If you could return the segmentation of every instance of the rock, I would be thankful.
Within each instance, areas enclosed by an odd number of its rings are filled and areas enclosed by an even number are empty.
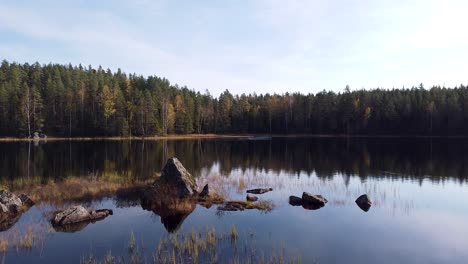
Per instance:
[[[196,184],[195,179],[184,167],[177,158],[173,157],[168,160],[162,171],[161,177],[154,182],[153,187],[156,187],[170,195],[176,196],[180,198],[190,197],[196,194],[197,185]]]
[[[372,203],[370,199],[367,194],[364,194],[362,195],[355,200],[357,201],[355,201],[358,206],[359,207],[364,211],[366,212],[369,211],[370,207],[371,207]]]
[[[144,210],[148,210],[160,216],[161,222],[168,232],[174,232],[178,230],[184,221],[195,209],[197,204],[201,205],[208,208],[215,204],[224,204],[224,197],[213,191],[207,183],[201,192],[197,194],[197,185],[195,179],[183,166],[178,159],[174,157],[169,159],[163,169],[160,177],[150,186],[142,190],[141,195],[141,205]]]
[[[219,206],[217,209],[221,211],[241,211],[245,210],[245,207],[243,205],[235,203],[228,203],[222,206]]]
[[[82,206],[75,206],[56,213],[51,223],[55,226],[63,226],[76,223],[88,221],[88,222],[93,221],[100,220],[108,216],[113,214],[113,211],[108,209],[94,210],[96,211],[89,211]]]
[[[0,190],[0,201],[2,213],[15,214],[17,214],[21,209],[23,205],[23,204],[20,198],[14,194],[6,190]]]
[[[320,195],[313,195],[309,193],[305,192],[303,192],[302,199],[303,205],[314,206],[312,207],[318,206],[323,207],[329,201],[326,199]]]
[[[212,194],[211,189],[210,189],[208,184],[206,184],[203,189],[200,193],[199,196],[202,197],[207,197],[211,195]]]
[[[88,214],[89,219],[81,221],[64,224],[55,224],[53,223],[53,228],[58,232],[62,232],[71,233],[79,231],[83,229],[91,223],[102,220],[109,215],[113,214],[112,210],[107,209],[103,209],[92,211],[87,211],[83,207],[79,206],[80,207],[84,209],[83,211],[81,208],[77,214],[81,214],[84,216],[86,211]],[[69,209],[61,212],[64,212],[73,208],[69,208]]]
[[[21,194],[19,197],[22,202],[24,206],[32,207],[35,203],[26,195],[25,194]]]
[[[0,190],[0,231],[4,231],[10,228],[18,221],[22,214],[30,208],[34,203],[29,197],[23,194],[18,196],[6,190]]]
[[[265,211],[267,212],[272,210],[274,206],[273,204],[269,203],[254,203],[247,201],[238,201],[234,200],[232,201],[228,201],[223,204],[224,205],[218,206],[218,208],[217,209],[221,211],[241,211],[245,210],[256,209],[261,211]]]
[[[257,194],[261,194],[274,190],[271,188],[259,188],[255,189],[247,190],[247,193]]]
[[[257,201],[258,199],[258,197],[254,195],[250,194],[247,194],[246,199],[248,201]]]
[[[298,206],[302,205],[302,198],[295,196],[290,196],[289,199],[289,204],[294,206]]]

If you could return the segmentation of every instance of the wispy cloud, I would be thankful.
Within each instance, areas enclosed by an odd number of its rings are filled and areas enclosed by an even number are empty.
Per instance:
[[[268,92],[315,92],[325,89],[342,90],[347,83],[354,88],[385,86],[408,86],[420,83],[453,85],[468,81],[463,70],[468,68],[468,37],[464,33],[463,12],[468,6],[463,1],[449,0],[442,3],[435,1],[369,1],[349,0],[338,3],[329,1],[282,1],[274,0],[209,2],[173,1],[83,1],[67,2],[66,1],[0,2],[0,51],[6,59],[23,62],[28,61],[93,64],[148,75],[153,74],[166,77],[172,81],[203,91],[208,88],[215,96],[227,88],[235,93]]]

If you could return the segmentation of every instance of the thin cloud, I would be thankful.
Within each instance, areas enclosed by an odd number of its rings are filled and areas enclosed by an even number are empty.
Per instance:
[[[0,50],[6,59],[24,62],[50,62],[100,65],[114,69],[121,68],[129,73],[167,77],[171,81],[204,92],[206,88],[215,96],[227,89],[234,93],[317,92],[323,89],[341,91],[347,83],[354,88],[396,87],[416,85],[422,82],[428,86],[434,84],[456,85],[467,81],[463,69],[468,68],[468,37],[464,33],[463,12],[468,6],[463,1],[451,0],[441,3],[434,1],[345,1],[341,3],[317,1],[240,1],[233,5],[229,3],[201,3],[142,0],[135,2],[115,1],[65,3],[52,1],[21,3],[0,3],[0,32],[5,37],[0,43]]]

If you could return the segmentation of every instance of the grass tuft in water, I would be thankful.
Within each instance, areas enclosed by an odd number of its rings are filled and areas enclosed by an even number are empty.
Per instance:
[[[229,231],[223,234],[217,234],[214,227],[207,229],[204,233],[193,230],[187,233],[176,233],[160,239],[154,252],[150,253],[148,262],[147,255],[140,253],[141,246],[132,232],[129,241],[129,247],[128,256],[113,257],[110,251],[100,260],[92,254],[81,258],[81,263],[86,264],[103,263],[160,263],[165,264],[188,263],[219,263],[218,254],[222,253],[223,258],[220,260],[224,263],[300,263],[300,258],[287,260],[285,249],[272,252],[279,252],[280,255],[268,253],[268,259],[265,259],[264,252],[260,251],[252,244],[248,241],[253,237],[249,234],[246,234],[245,241],[241,239],[238,233],[237,228],[233,225]]]
[[[4,254],[5,253],[6,253],[9,247],[9,242],[7,238],[3,237],[2,237],[0,241],[0,253]]]
[[[133,253],[135,251],[136,245],[136,241],[133,231],[132,231],[130,235],[130,237],[128,241],[128,249],[130,253]]]
[[[235,226],[233,224],[231,227],[230,234],[231,242],[235,243],[236,241],[237,243],[238,235],[237,230]]]

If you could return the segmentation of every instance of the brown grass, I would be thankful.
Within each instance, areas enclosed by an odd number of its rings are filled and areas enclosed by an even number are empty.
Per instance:
[[[7,238],[6,237],[2,237],[1,239],[0,237],[0,253],[4,254],[5,253],[7,252],[9,246],[9,242]]]
[[[284,246],[279,250],[272,249],[267,252],[268,259],[265,259],[265,253],[256,249],[254,244],[249,241],[253,236],[249,235],[244,239],[239,235],[235,226],[233,225],[228,233],[217,234],[214,227],[206,230],[206,233],[196,231],[192,229],[189,233],[185,234],[178,233],[172,236],[161,238],[154,252],[151,252],[152,263],[162,263],[166,264],[185,263],[219,263],[218,255],[221,249],[230,253],[223,255],[222,263],[300,263],[300,257],[289,259],[286,254]],[[130,251],[128,257],[120,256],[112,256],[110,251],[100,260],[92,254],[81,257],[81,263],[149,263],[143,253],[143,247],[136,243],[134,250]],[[243,243],[240,245],[236,242]],[[241,251],[240,246],[243,248]]]
[[[146,186],[153,180],[136,181],[132,181],[121,178],[111,179],[94,179],[75,177],[70,177],[60,181],[50,181],[46,184],[41,184],[28,186],[16,191],[18,193],[27,193],[30,198],[37,203],[42,202],[49,202],[53,204],[61,203],[72,200],[89,199],[93,199],[113,195],[119,191],[127,191],[136,190]]]

